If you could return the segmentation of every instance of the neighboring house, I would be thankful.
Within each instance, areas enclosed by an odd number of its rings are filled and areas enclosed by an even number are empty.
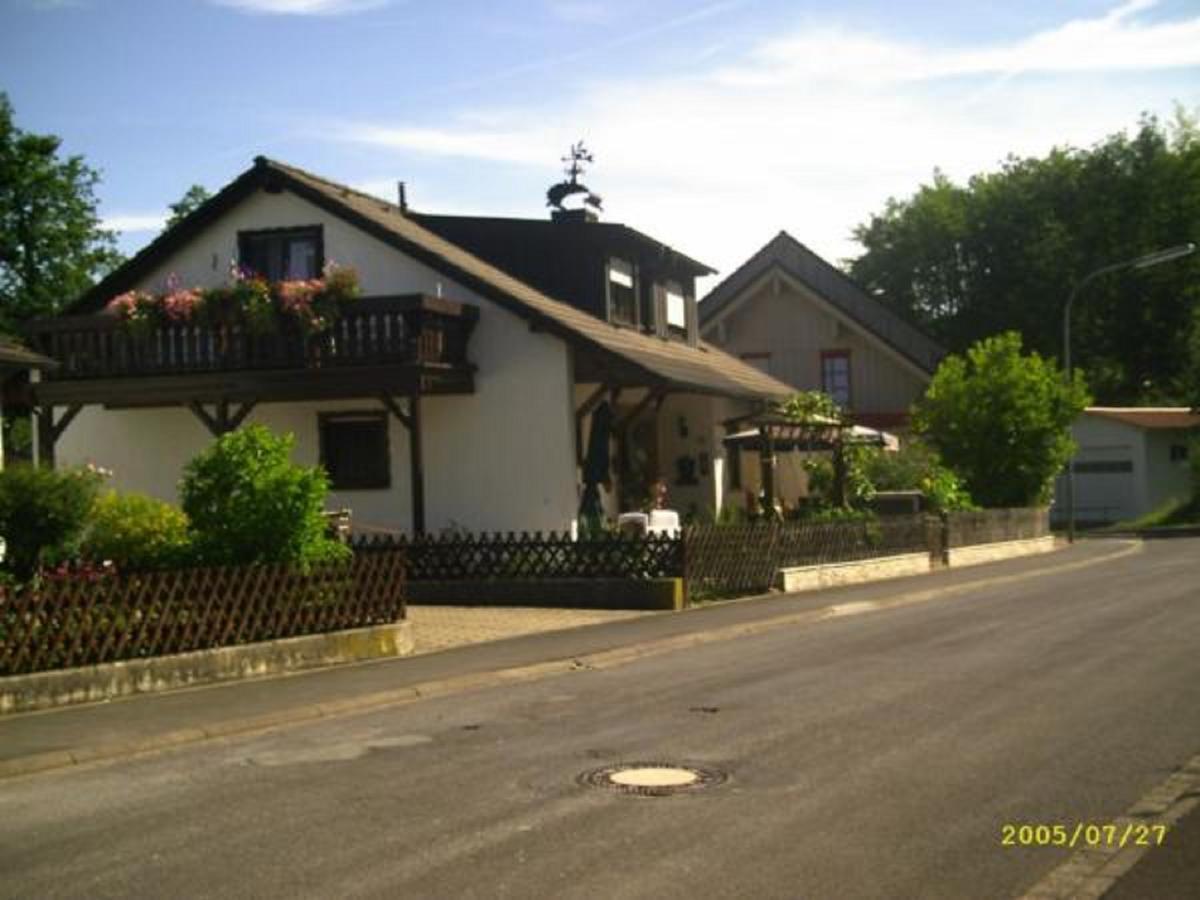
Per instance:
[[[612,489],[601,498],[610,513],[638,502],[656,476],[667,477],[672,507],[714,513],[722,503],[722,422],[731,415],[788,393],[788,386],[699,340],[693,279],[708,268],[629,228],[591,221],[582,211],[558,211],[553,222],[425,216],[284,164],[258,157],[251,168],[78,300],[66,315],[41,322],[31,331],[38,348],[62,364],[31,389],[44,423],[38,453],[44,460],[93,461],[113,470],[115,486],[174,500],[182,467],[217,435],[252,421],[296,436],[296,459],[325,465],[332,482],[331,505],[351,508],[356,527],[386,529],[563,530],[577,523],[591,420],[600,415],[612,425]],[[313,338],[283,334],[263,338],[191,324],[169,325],[146,337],[134,336],[105,305],[130,289],[160,291],[172,276],[185,287],[221,285],[234,263],[274,278],[301,279],[317,276],[327,260],[356,269],[363,295],[329,333]]]
[[[53,360],[4,339],[0,337],[0,423],[3,419],[3,383],[16,373],[54,369],[55,365]],[[3,428],[0,426],[0,470],[4,465]]]
[[[946,350],[893,312],[835,267],[829,264],[783,230],[700,301],[701,335],[715,345],[800,390],[822,390],[852,415],[854,423],[889,430],[905,429],[911,404],[922,395]]]
[[[1079,449],[1073,461],[1075,472],[1075,507],[1077,522],[1094,524],[1107,523],[1137,518],[1173,502],[1189,499],[1193,490],[1189,457],[1191,440],[1200,432],[1200,415],[1186,408],[1112,407],[1088,407],[1071,428]],[[1058,476],[1052,515],[1058,521],[1067,517],[1065,477]]]

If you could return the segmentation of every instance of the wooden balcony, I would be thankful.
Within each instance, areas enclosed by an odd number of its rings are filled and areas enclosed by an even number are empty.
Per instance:
[[[102,403],[109,406],[141,406],[196,402],[298,400],[413,393],[470,393],[473,389],[473,368],[467,358],[468,341],[478,317],[478,308],[426,295],[361,297],[327,332],[309,335],[297,329],[257,335],[238,325],[171,324],[140,335],[114,315],[62,316],[35,322],[29,329],[31,346],[60,364],[32,388],[37,402],[44,404]]]

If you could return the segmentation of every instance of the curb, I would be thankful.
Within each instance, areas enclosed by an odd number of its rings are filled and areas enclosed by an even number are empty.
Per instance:
[[[85,764],[115,760],[166,750],[193,743],[270,730],[466,692],[507,683],[520,683],[548,676],[614,668],[648,657],[711,643],[756,635],[779,627],[808,624],[913,605],[989,587],[1026,580],[1046,574],[1077,570],[1108,562],[1142,551],[1142,542],[1129,542],[1124,548],[1104,556],[1021,573],[979,579],[961,584],[906,592],[884,600],[850,602],[674,636],[588,654],[429,681],[410,686],[249,717],[230,719],[203,727],[178,729],[135,741],[37,753],[0,761],[0,780]]]

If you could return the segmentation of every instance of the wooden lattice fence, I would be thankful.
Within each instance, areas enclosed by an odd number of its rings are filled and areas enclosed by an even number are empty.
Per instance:
[[[12,675],[170,654],[389,623],[404,618],[405,561],[402,551],[394,550],[357,557],[349,563],[314,566],[304,569],[283,565],[190,569],[136,573],[77,573],[47,576],[22,588],[0,590],[0,675]]]
[[[645,580],[684,576],[684,545],[680,537],[662,536],[633,537],[616,535],[575,539],[568,533],[510,533],[453,534],[416,537],[374,535],[353,539],[352,545],[358,554],[368,556],[380,550],[401,549],[408,559],[408,579],[413,582],[434,581],[537,581],[587,579],[614,579]]]
[[[809,523],[801,522],[761,522],[736,525],[693,525],[685,529],[688,587],[690,596],[725,595],[765,592],[775,585],[780,568],[857,560],[916,552],[930,552],[938,546],[941,525],[936,518],[915,515],[890,517],[866,521]]]

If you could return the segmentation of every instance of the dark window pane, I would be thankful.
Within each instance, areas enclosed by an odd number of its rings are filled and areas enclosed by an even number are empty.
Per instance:
[[[636,324],[638,311],[637,307],[636,282],[632,266],[621,260],[613,259],[609,265],[608,292],[612,321],[627,324]]]
[[[1124,474],[1133,472],[1132,460],[1112,460],[1110,461],[1094,461],[1076,462],[1074,467],[1077,474]]]
[[[354,489],[385,488],[390,486],[390,461],[387,436],[387,420],[385,414],[363,413],[359,414],[326,414],[320,418],[321,440],[321,462],[329,475],[332,489]]]
[[[822,355],[822,381],[823,389],[840,407],[849,407],[851,399],[850,370],[850,360],[848,352]]]
[[[321,245],[321,230],[318,226],[293,229],[283,229],[255,232],[242,232],[239,236],[239,263],[241,267],[271,281],[315,278],[319,275],[323,264]]]

